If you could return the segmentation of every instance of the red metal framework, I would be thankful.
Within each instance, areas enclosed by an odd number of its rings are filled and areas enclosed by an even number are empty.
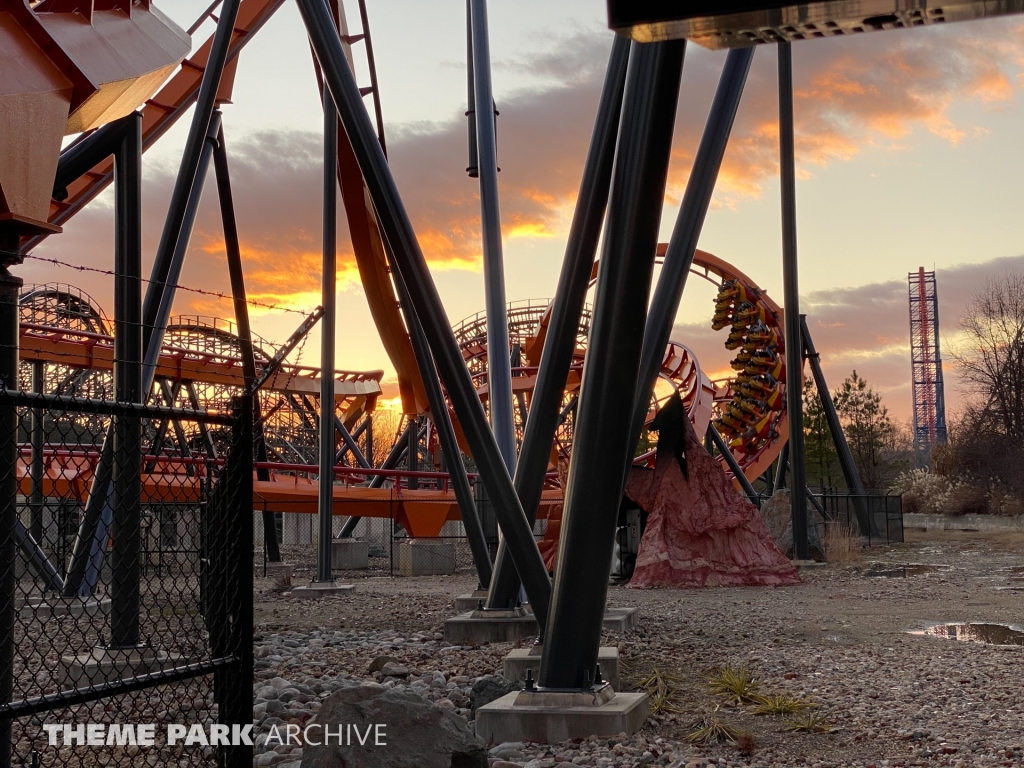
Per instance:
[[[921,266],[918,271],[908,274],[914,426],[914,447],[916,452],[927,453],[933,446],[947,442],[947,431],[944,407],[944,386],[940,351],[937,285],[934,271],[927,272]]]

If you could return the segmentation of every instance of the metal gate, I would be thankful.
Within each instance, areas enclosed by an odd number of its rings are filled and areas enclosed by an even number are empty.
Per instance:
[[[0,761],[0,768],[40,766],[251,766],[253,751],[244,741],[252,720],[252,398],[236,398],[231,414],[0,390]],[[188,442],[213,448],[205,452],[147,455],[154,434],[170,425]]]

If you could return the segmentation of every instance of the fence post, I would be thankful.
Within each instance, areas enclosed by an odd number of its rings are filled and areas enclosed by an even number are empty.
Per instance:
[[[252,720],[253,638],[253,501],[252,478],[253,454],[253,398],[251,394],[235,398],[232,403],[234,422],[232,430],[232,447],[227,459],[220,490],[219,506],[223,513],[220,518],[226,538],[223,565],[226,570],[224,582],[226,587],[216,609],[222,611],[227,653],[235,657],[235,662],[215,675],[215,697],[219,704],[219,716],[221,724],[243,726]],[[222,768],[248,768],[252,765],[253,749],[245,746],[223,747]]]
[[[13,694],[14,674],[13,664],[15,643],[14,634],[16,576],[15,565],[15,530],[18,520],[17,497],[18,487],[16,469],[18,457],[18,418],[15,405],[0,405],[0,703],[10,703]],[[4,388],[18,389],[19,296],[23,281],[6,270],[17,252],[18,236],[16,231],[0,232],[0,253],[5,257],[0,268],[0,377]],[[11,768],[11,720],[5,720],[0,723],[0,768]]]

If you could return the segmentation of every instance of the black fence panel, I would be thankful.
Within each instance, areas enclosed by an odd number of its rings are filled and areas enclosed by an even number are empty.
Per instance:
[[[0,766],[251,766],[252,747],[241,743],[244,725],[251,722],[252,636],[252,406],[238,401],[234,415],[0,390],[0,486],[13,492],[1,499],[5,540],[17,549],[0,584],[0,613],[11,622],[0,638],[5,663],[0,668]],[[179,438],[174,449],[151,453],[155,437],[168,423]],[[109,483],[97,482],[104,442],[112,438],[114,444]],[[84,523],[90,498],[105,501],[94,529]],[[88,554],[80,580],[68,575],[75,551]],[[221,458],[202,446],[221,445]]]

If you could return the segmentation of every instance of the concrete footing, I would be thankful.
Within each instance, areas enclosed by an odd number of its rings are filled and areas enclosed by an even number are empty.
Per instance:
[[[351,584],[345,584],[338,582],[332,581],[330,582],[313,582],[307,585],[294,587],[290,592],[291,598],[304,599],[320,599],[353,591],[356,587]]]
[[[407,576],[450,575],[456,571],[456,547],[453,541],[429,539],[419,539],[412,538],[401,541],[398,550],[398,575]]]
[[[331,548],[332,568],[340,570],[359,570],[368,568],[369,546],[368,542],[351,539],[332,540]]]
[[[514,641],[538,635],[537,621],[526,605],[520,615],[512,616],[508,611],[472,611],[452,618],[445,621],[443,630],[446,642],[464,645],[476,645],[488,643]],[[616,608],[608,607],[603,622],[603,630],[621,633],[635,628],[637,624],[638,608]]]
[[[503,673],[504,677],[513,681],[525,681],[527,670],[532,670],[532,678],[535,682],[539,677],[541,645],[533,648],[514,649],[505,657]],[[598,660],[602,678],[610,685],[612,690],[620,691],[619,664],[618,648],[614,647],[599,647]]]
[[[477,590],[468,594],[460,595],[455,598],[455,609],[461,612],[476,610],[481,600],[486,603],[488,593],[487,590]]]
[[[557,693],[521,691],[511,693],[478,709],[475,721],[476,733],[489,745],[505,742],[532,742],[552,744],[572,739],[584,739],[591,736],[612,737],[624,732],[630,736],[642,727],[649,713],[649,697],[644,693],[617,693],[609,700],[602,702],[603,697],[590,695],[591,703],[575,702],[579,695]]]
[[[119,680],[124,680],[174,667],[185,663],[181,655],[159,651],[147,646],[139,646],[131,648],[114,648],[97,647],[87,654],[71,657],[62,657],[60,679],[62,690],[71,690]]]
[[[52,618],[59,618],[66,617],[77,618],[110,614],[112,601],[108,598],[84,597],[66,597],[54,595],[50,596],[29,597],[24,602],[18,601],[17,607],[19,618],[26,619],[36,619],[44,622]]]

